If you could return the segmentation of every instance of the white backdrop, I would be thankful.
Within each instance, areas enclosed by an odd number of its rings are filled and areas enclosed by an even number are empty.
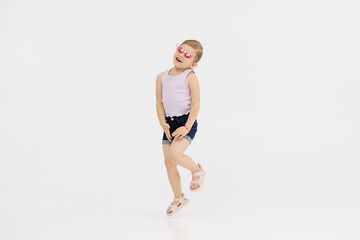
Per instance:
[[[98,0],[46,1],[0,0],[0,239],[215,239],[359,239],[359,227],[360,110],[359,105],[360,67],[360,2],[347,0],[263,1],[125,1]],[[196,193],[189,192],[190,172],[180,167],[183,191],[192,202],[173,217],[166,217],[165,212],[173,197],[166,173],[161,145],[162,131],[156,114],[155,81],[157,74],[171,68],[175,46],[187,39],[196,39],[202,43],[205,53],[195,71],[200,83],[201,99],[197,135],[185,153],[202,164],[207,172],[204,189]]]

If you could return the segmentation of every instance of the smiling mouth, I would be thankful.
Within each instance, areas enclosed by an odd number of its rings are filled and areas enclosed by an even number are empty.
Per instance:
[[[180,61],[176,56],[176,60],[179,62],[183,62],[181,61]]]

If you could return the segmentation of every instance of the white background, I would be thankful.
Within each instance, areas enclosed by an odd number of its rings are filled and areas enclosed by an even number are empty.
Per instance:
[[[359,105],[360,73],[360,5],[358,1],[343,0],[267,1],[94,1],[46,1],[0,0],[0,239],[8,240],[37,239],[268,239],[360,239],[359,227],[360,111]],[[201,98],[197,135],[185,153],[202,164],[207,172],[204,189],[195,193],[189,191],[190,172],[180,167],[183,191],[191,202],[176,215],[168,218],[165,212],[173,197],[166,173],[162,151],[162,132],[156,112],[155,81],[157,74],[171,68],[176,45],[187,39],[196,39],[202,43],[205,52],[195,71],[200,82]]]

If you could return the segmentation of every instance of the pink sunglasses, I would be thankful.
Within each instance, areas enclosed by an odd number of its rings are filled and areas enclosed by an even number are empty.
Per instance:
[[[184,53],[184,56],[189,59],[193,56],[185,50],[180,46],[178,45],[180,44],[175,45],[177,46],[177,49],[179,53]]]

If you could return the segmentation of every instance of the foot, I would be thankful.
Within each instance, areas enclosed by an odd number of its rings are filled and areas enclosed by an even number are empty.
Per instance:
[[[170,204],[173,205],[177,206],[181,203],[178,201],[174,201]],[[173,211],[170,209],[170,205],[167,210],[167,213],[169,214]]]
[[[184,196],[184,193],[182,193],[181,197],[178,198],[174,197],[173,201],[169,206],[167,210],[167,215],[170,216],[176,213],[182,208],[189,202],[189,199]],[[174,211],[176,212],[173,212]]]
[[[193,191],[194,190],[200,187],[200,185],[199,184],[191,183],[190,187]],[[200,177],[201,176],[192,176],[192,180],[198,180]]]
[[[194,190],[198,188],[199,186],[200,188],[200,185],[195,183],[192,183],[190,186],[191,190]],[[201,176],[193,176],[192,180],[198,180],[200,177]],[[192,173],[193,174],[200,171],[201,169],[198,164],[199,169]]]
[[[204,182],[204,177],[206,173],[200,164],[198,163],[199,170],[195,171],[197,172],[192,172],[192,180],[190,186],[190,190],[193,191],[198,191],[203,186]]]

